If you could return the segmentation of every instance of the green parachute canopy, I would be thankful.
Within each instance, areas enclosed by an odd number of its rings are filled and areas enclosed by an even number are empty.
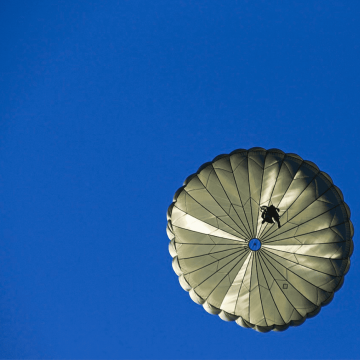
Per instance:
[[[181,285],[195,302],[202,305],[207,312],[219,315],[223,320],[233,321],[242,326],[264,332],[272,330],[279,331],[301,324],[308,318],[317,314],[321,308],[332,300],[335,291],[339,290],[350,267],[350,259],[353,249],[353,226],[350,220],[350,211],[339,188],[334,185],[329,175],[319,170],[317,166],[295,154],[287,154],[277,149],[252,148],[248,150],[237,150],[228,155],[217,156],[213,161],[202,165],[197,172],[186,179],[183,186],[175,193],[173,201],[168,210],[168,221],[167,232],[170,239],[169,249],[173,259],[173,268],[178,276]]]

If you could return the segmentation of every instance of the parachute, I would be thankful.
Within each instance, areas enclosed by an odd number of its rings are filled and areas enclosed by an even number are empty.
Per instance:
[[[210,162],[203,164],[195,174],[190,175],[176,192],[167,214],[168,221],[167,232],[170,241],[169,250],[173,260],[173,268],[183,289],[189,292],[191,299],[211,314],[215,314],[225,321],[234,321],[241,326],[262,332],[286,330],[290,326],[297,326],[320,311],[321,307],[330,303],[336,291],[340,289],[350,266],[350,257],[353,251],[353,226],[350,220],[350,211],[339,188],[334,185],[330,176],[323,172],[312,162],[303,160],[300,156],[275,149],[252,148],[236,150],[228,155],[219,155]]]

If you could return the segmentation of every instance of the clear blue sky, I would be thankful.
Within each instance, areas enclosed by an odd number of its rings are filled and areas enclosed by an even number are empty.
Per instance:
[[[3,1],[0,7],[1,48],[0,119],[0,358],[57,359],[261,359],[340,359],[359,358],[360,344],[359,274],[357,237],[359,211],[360,3],[356,1],[217,1],[213,0],[31,1]],[[340,187],[351,210],[355,231],[352,267],[334,301],[302,326],[279,333],[260,334],[209,315],[182,290],[172,269],[166,233],[166,210],[182,181],[202,164],[219,154],[254,146],[283,149],[315,162]]]

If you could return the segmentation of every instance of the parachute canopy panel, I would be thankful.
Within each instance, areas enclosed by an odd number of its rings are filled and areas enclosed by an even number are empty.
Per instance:
[[[308,317],[316,315],[322,306],[328,304],[342,284],[350,265],[353,230],[348,206],[344,203],[342,193],[332,182],[330,176],[320,170],[314,163],[304,160],[296,154],[287,154],[277,149],[253,148],[249,150],[237,150],[228,155],[217,156],[212,162],[203,164],[197,172],[186,179],[183,186],[175,194],[173,203],[169,206],[167,232],[170,239],[170,253],[173,257],[173,266],[182,287],[189,292],[192,299],[203,306],[210,314],[218,314],[224,321],[235,321],[243,327],[250,327],[262,332],[284,330],[290,325],[300,325]]]

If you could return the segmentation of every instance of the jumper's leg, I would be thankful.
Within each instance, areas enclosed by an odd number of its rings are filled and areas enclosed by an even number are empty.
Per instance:
[[[278,224],[278,228],[280,228],[281,227],[280,222],[278,217],[277,217],[275,218],[274,218],[277,224]]]

